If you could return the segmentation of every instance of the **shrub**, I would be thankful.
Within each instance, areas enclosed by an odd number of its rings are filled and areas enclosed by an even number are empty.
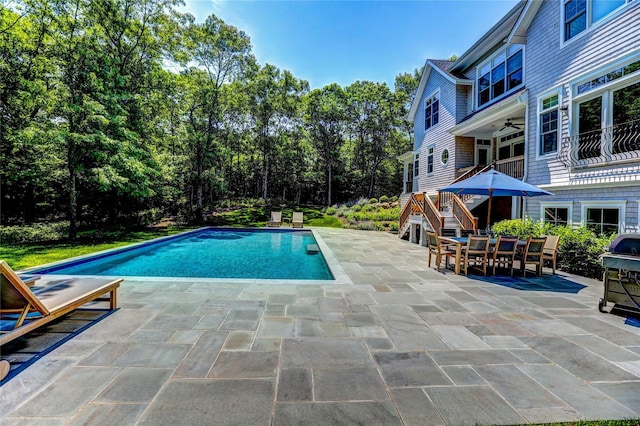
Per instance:
[[[362,206],[360,211],[364,212],[368,212],[376,210],[374,206],[370,204],[367,204]]]
[[[389,201],[392,202],[397,202],[399,199],[399,197],[395,195],[391,197]]]
[[[365,205],[369,203],[369,200],[366,198],[360,198],[357,202],[356,204],[360,206],[361,206]]]
[[[345,217],[348,215],[349,211],[349,210],[346,206],[342,206],[340,207],[339,207],[336,213],[338,217]]]
[[[399,226],[398,222],[390,222],[389,225],[389,231],[392,232],[397,233],[399,230]]]
[[[591,278],[602,279],[603,268],[598,257],[605,252],[615,236],[597,236],[592,232],[583,226],[578,228],[564,227],[558,227],[554,229],[555,233],[560,236],[560,241],[558,253],[558,267],[566,272]]]
[[[376,225],[372,222],[368,221],[363,221],[365,222],[360,222],[356,224],[355,229],[362,230],[374,230],[376,229]]]
[[[331,216],[336,214],[337,213],[337,209],[334,207],[328,207],[325,212],[326,214]]]
[[[492,231],[496,234],[501,235],[517,236],[522,239],[528,238],[529,236],[538,237],[545,233],[543,224],[529,219],[514,219],[512,220],[504,220],[494,224],[492,227]]]
[[[357,212],[361,211],[362,207],[362,205],[358,204],[356,204],[351,207],[351,211],[356,212]]]
[[[380,196],[379,201],[380,203],[384,203],[389,202],[389,197],[385,195],[381,195],[383,196]]]
[[[369,198],[369,203],[371,204],[375,204],[378,203],[378,199],[376,198],[371,198],[370,200]]]
[[[47,223],[19,226],[6,226],[0,227],[0,240],[4,244],[19,244],[52,241],[63,239],[68,232],[69,226],[69,222],[58,222],[56,223]]]

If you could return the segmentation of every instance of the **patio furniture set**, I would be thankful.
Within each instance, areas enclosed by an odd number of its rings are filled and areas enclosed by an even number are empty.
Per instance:
[[[268,222],[268,227],[280,227],[283,222],[282,215],[282,211],[272,211],[271,214],[270,219]],[[303,223],[304,221],[303,216],[303,212],[293,212],[291,220],[291,228],[303,228]]]
[[[535,275],[541,276],[543,263],[546,259],[551,262],[553,273],[555,275],[559,236],[530,237],[526,240],[521,240],[517,237],[509,236],[499,236],[495,238],[488,235],[469,235],[465,237],[443,236],[428,232],[428,264],[431,265],[431,258],[435,256],[436,268],[439,273],[443,257],[447,268],[449,258],[454,259],[453,268],[456,274],[463,272],[466,276],[471,269],[476,269],[486,276],[488,268],[495,275],[498,268],[505,269],[512,277],[515,266],[515,261],[519,261],[519,271],[524,276],[528,272],[527,265],[535,265]]]

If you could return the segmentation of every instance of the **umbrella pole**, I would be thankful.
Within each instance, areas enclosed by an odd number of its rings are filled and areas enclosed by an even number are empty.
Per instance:
[[[491,191],[489,195],[488,205],[487,220],[487,227],[490,227],[491,209],[492,199],[492,192],[494,191]]]

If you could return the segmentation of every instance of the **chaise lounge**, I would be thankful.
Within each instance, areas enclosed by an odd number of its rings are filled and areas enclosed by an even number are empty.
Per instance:
[[[0,330],[0,347],[5,344],[70,312],[89,302],[93,301],[110,292],[110,311],[117,308],[117,289],[123,279],[114,279],[73,278],[62,280],[58,283],[48,286],[34,293],[25,283],[9,266],[5,261],[0,261],[0,280],[1,286],[0,317],[3,321],[3,326]],[[6,368],[1,368],[2,372],[6,374]],[[9,320],[7,325],[5,320]]]
[[[303,212],[293,212],[292,219],[292,228],[303,228]]]
[[[272,211],[271,213],[271,217],[268,223],[269,228],[270,227],[280,227],[282,224],[282,212],[280,211]]]

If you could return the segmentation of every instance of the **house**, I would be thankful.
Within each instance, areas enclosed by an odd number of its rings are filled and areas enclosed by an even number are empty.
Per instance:
[[[524,0],[519,2],[482,37],[454,62],[427,60],[409,118],[414,124],[414,149],[399,157],[405,166],[400,233],[417,242],[423,229],[477,229],[486,227],[487,197],[474,196],[464,199],[438,190],[454,181],[467,178],[489,167],[550,191],[556,195],[535,198],[515,197],[493,197],[491,223],[507,218],[527,217],[557,224],[584,224],[600,232],[623,232],[639,229],[640,179],[640,26],[640,0],[572,0],[552,1]]]

